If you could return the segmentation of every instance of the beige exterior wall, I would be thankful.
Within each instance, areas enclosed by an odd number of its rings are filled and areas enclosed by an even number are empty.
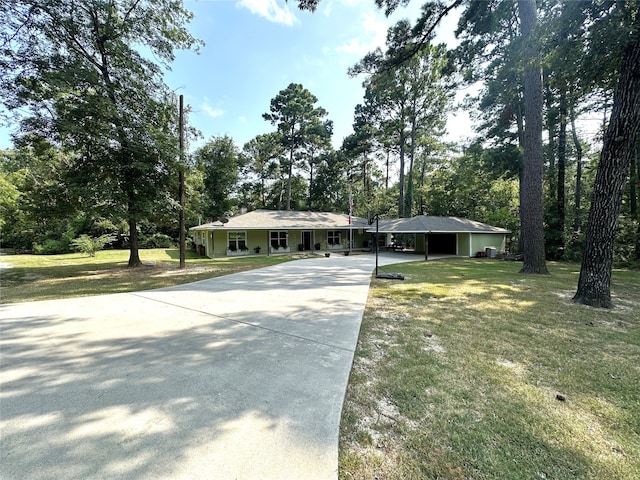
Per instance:
[[[471,250],[472,252],[471,245],[471,234],[467,233],[458,233],[457,236],[457,251],[456,256],[472,256]]]
[[[255,247],[260,247],[259,255],[275,253],[298,253],[298,245],[303,243],[303,230],[264,230],[236,230],[246,233],[246,244],[248,252],[231,253],[231,257],[243,254],[256,255]],[[229,242],[229,230],[209,230],[207,231],[193,231],[193,237],[197,252],[202,253],[209,258],[230,257],[228,250]],[[271,249],[270,240],[272,231],[288,231],[288,248],[284,251]],[[315,250],[314,245],[327,240],[327,229],[310,229],[311,235],[311,251]],[[364,241],[369,239],[371,235],[362,230],[353,230],[353,249],[362,248]],[[349,230],[339,229],[341,239],[349,239]],[[343,249],[342,245],[334,245],[331,249]]]
[[[506,234],[471,234],[471,251],[467,256],[474,256],[478,252],[484,252],[487,247],[495,247],[498,253],[504,252],[506,248]]]
[[[483,233],[473,234],[460,233],[456,235],[457,239],[456,254],[460,256],[473,256],[478,252],[484,252],[487,247],[495,247],[498,253],[504,252],[506,247],[506,234],[487,234]],[[211,231],[194,231],[193,236],[197,251],[211,258],[228,256],[229,239],[227,230],[215,230]],[[249,250],[241,254],[256,255],[255,248],[260,247],[259,255],[272,254],[270,247],[270,230],[237,230],[246,232],[246,245]],[[353,242],[350,248],[357,249],[363,248],[365,240],[371,245],[373,240],[373,235],[362,230],[353,230]],[[302,230],[288,230],[288,251],[278,253],[298,253],[298,244],[302,243]],[[312,251],[315,250],[315,244],[327,240],[327,229],[310,230],[312,236],[311,243]],[[415,251],[423,254],[425,249],[424,240],[424,234],[415,234]],[[349,230],[341,229],[340,234],[341,240],[349,237]],[[343,245],[334,245],[332,249],[341,250]]]

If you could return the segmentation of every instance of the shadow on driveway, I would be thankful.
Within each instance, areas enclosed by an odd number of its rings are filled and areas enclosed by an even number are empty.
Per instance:
[[[303,260],[162,290],[0,306],[1,349],[0,420],[2,427],[1,478],[11,479],[167,478],[212,479],[335,479],[337,475],[337,444],[341,409],[373,267],[372,255]]]

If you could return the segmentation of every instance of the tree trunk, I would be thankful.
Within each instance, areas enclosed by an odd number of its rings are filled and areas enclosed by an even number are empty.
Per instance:
[[[288,168],[287,190],[286,195],[287,195],[286,206],[286,210],[288,211],[290,210],[291,200],[292,175],[293,165],[293,146],[290,151],[290,156]]]
[[[582,184],[582,147],[578,138],[575,126],[575,113],[573,105],[570,110],[571,123],[573,143],[576,150],[576,171],[575,194],[574,202],[575,206],[574,221],[573,225],[572,242],[574,243],[578,241],[581,223],[581,206]]]
[[[130,254],[128,262],[128,267],[137,267],[142,265],[139,255],[138,233],[137,230],[137,222],[133,213],[133,204],[129,201],[129,211],[128,213],[129,217],[128,221],[129,229],[129,236]]]
[[[638,192],[638,188],[636,188],[636,200],[634,204],[635,208],[633,211],[634,217],[638,223],[636,230],[636,245],[634,255],[636,260],[640,260],[640,210],[638,210],[638,200],[637,196],[640,192]],[[636,168],[634,178],[636,186],[640,186],[640,136],[639,134],[636,144],[636,154],[634,158]]]
[[[521,221],[520,224],[520,229],[518,241],[518,252],[523,252],[524,250],[523,239],[524,237],[522,229],[522,206],[524,203],[524,192],[523,188],[524,182],[523,178],[524,174],[524,168],[521,161],[518,170],[518,183],[520,187],[518,192],[519,196],[519,212]],[[517,111],[518,146],[523,150],[524,148],[524,128],[523,101],[519,101]]]
[[[605,308],[611,308],[611,278],[614,241],[625,183],[640,130],[640,36],[636,35],[635,41],[626,48],[623,56],[618,83],[616,88],[610,122],[604,140],[599,164],[593,189],[592,198],[587,227],[585,246],[577,291],[574,297],[576,303]]]
[[[398,213],[398,218],[404,218],[404,197],[405,167],[405,141],[404,122],[402,122],[402,129],[400,132],[400,160],[399,183]]]
[[[565,199],[566,152],[567,138],[567,102],[566,91],[563,89],[560,96],[560,107],[559,112],[560,120],[558,140],[557,165],[557,177],[556,212],[557,216],[556,227],[556,246],[558,259],[564,255],[565,243],[565,220],[566,216]]]
[[[387,148],[386,153],[386,164],[385,185],[385,194],[388,190],[389,188],[389,170],[390,164],[389,166],[390,158],[390,148]]]
[[[424,189],[426,172],[426,166],[427,162],[426,153],[425,154],[422,163],[420,167],[420,196],[419,215],[425,215],[426,208],[425,201]]]
[[[523,174],[521,216],[524,256],[524,263],[520,273],[547,274],[544,245],[542,188],[543,184],[543,155],[542,132],[543,123],[542,114],[543,108],[542,75],[538,43],[533,34],[537,19],[536,5],[535,0],[518,0],[519,13],[524,41],[524,84],[525,118],[523,165]]]
[[[413,108],[410,143],[409,162],[410,163],[409,167],[407,185],[407,191],[405,199],[405,212],[411,219],[413,208],[413,175],[415,151],[417,115],[415,112],[416,107],[414,102]]]
[[[309,184],[308,205],[308,210],[311,211],[312,209],[312,202],[313,180],[313,169],[314,163],[313,154],[309,162],[310,170]]]
[[[637,196],[637,190],[638,178],[636,168],[640,168],[640,166],[637,165],[638,145],[636,145],[636,153],[631,157],[630,174],[629,197],[629,207],[630,213],[632,218],[637,218],[638,209]]]

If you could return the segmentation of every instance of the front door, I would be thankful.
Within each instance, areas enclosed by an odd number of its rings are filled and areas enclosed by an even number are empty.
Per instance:
[[[303,250],[308,251],[306,250],[311,250],[312,246],[312,232],[310,231],[302,231],[302,238]]]

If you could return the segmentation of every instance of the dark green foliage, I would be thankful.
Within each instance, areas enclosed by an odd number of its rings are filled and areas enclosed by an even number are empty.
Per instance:
[[[331,121],[325,120],[328,112],[321,107],[314,106],[318,100],[314,95],[300,84],[292,83],[285,89],[280,91],[270,102],[270,113],[263,114],[263,118],[277,127],[281,144],[288,153],[287,158],[281,157],[281,169],[286,175],[287,182],[286,195],[286,210],[290,210],[292,206],[292,182],[296,164],[307,161],[312,166],[316,154],[322,149],[326,149],[331,135],[332,127]]]
[[[140,248],[170,248],[175,247],[176,242],[169,236],[165,234],[161,233],[156,233],[150,236],[142,236],[140,240]]]
[[[36,254],[46,255],[67,253],[71,251],[69,239],[50,239],[45,239],[40,243],[33,243],[33,252]]]
[[[197,168],[202,174],[203,199],[202,212],[206,218],[217,218],[229,215],[234,205],[233,197],[242,163],[242,159],[232,138],[227,136],[213,138],[197,150],[194,156]]]
[[[502,147],[498,148],[484,148],[481,144],[477,143],[469,147],[460,158],[450,160],[440,165],[437,171],[429,178],[424,187],[427,207],[424,213],[428,215],[455,216],[472,219],[511,230],[516,239],[519,231],[518,177],[509,166],[519,164],[521,153],[517,148]]]
[[[73,155],[68,171],[85,204],[94,205],[103,202],[114,212],[127,219],[130,231],[130,266],[138,265],[137,223],[151,214],[173,189],[177,155],[176,110],[168,88],[163,84],[161,67],[139,53],[140,46],[148,48],[158,62],[167,67],[173,59],[174,49],[191,48],[199,43],[184,29],[191,16],[179,0],[122,0],[114,2],[97,2],[90,0],[62,0],[55,2],[35,0],[16,0],[0,3],[0,14],[4,20],[0,33],[4,47],[0,54],[2,69],[0,79],[2,100],[6,108],[29,111],[30,115],[22,118],[19,144],[32,144],[39,139],[45,139]]]

